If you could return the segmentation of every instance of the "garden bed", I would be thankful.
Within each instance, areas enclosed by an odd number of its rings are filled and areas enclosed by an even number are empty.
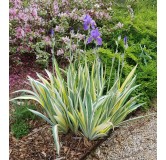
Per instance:
[[[28,120],[28,121],[30,128],[30,133],[27,135],[19,139],[16,139],[13,135],[11,131],[10,136],[10,160],[23,159],[32,160],[30,159],[35,160],[39,159],[41,160],[48,159],[52,160],[57,158],[58,159],[73,159],[77,160],[84,159],[91,153],[91,151],[98,147],[101,143],[107,139],[110,135],[104,138],[105,139],[101,139],[94,141],[89,141],[85,138],[80,135],[81,136],[72,135],[74,134],[69,133],[65,135],[60,135],[60,141],[62,145],[61,148],[60,155],[59,157],[57,156],[54,142],[52,134],[51,127],[43,121],[38,119],[36,120]],[[10,80],[12,80],[12,76],[16,75],[14,81],[10,81],[10,93],[15,90],[19,89],[24,88],[28,89],[29,87],[26,83],[26,76],[29,75],[33,77],[33,78],[37,78],[36,75],[36,71],[40,73],[44,74],[44,70],[34,63],[35,62],[35,58],[31,56],[25,56],[27,57],[22,57],[22,64],[15,66],[17,65],[11,65],[10,69]],[[138,112],[132,114],[132,116],[138,116],[140,113],[140,111],[136,111]],[[49,68],[51,68],[50,65]]]
[[[41,74],[46,75],[45,69],[42,68],[42,66],[36,63],[36,56],[33,54],[17,54],[17,56],[12,56],[10,59],[9,76],[9,84],[10,82],[9,88],[10,94],[14,91],[24,88],[28,89],[29,87],[26,82],[27,82],[27,76],[31,76],[33,78],[37,78],[36,72]],[[62,59],[57,62],[59,62],[61,67],[63,68],[66,66],[67,62],[68,61],[64,61],[64,59]],[[50,62],[48,69],[49,70],[53,69],[52,68],[52,64]]]
[[[40,159],[48,159],[52,160],[57,158],[62,159],[83,159],[88,155],[105,140],[110,136],[103,138],[105,139],[100,139],[96,141],[89,141],[81,136],[76,136],[70,133],[69,133],[65,135],[60,135],[60,141],[62,145],[59,158],[56,154],[56,151],[54,142],[52,134],[51,127],[43,121],[38,119],[36,120],[31,120],[27,122],[30,124],[31,129],[29,134],[19,139],[16,139],[10,132],[10,160],[23,159],[31,160],[31,159],[35,160]],[[10,86],[10,91],[16,90],[22,88],[27,88],[28,90],[28,86],[25,82],[25,80],[27,75],[28,74],[36,78],[35,71],[37,71],[43,74],[43,70],[33,63],[33,58],[29,57],[28,61],[31,61],[31,63],[26,63],[26,62],[14,68],[12,68],[10,76],[16,74],[16,71],[18,71],[18,75],[15,80],[13,84],[13,85]],[[137,111],[137,113],[132,114],[134,115],[136,114],[141,111]],[[25,60],[27,61],[28,56]],[[22,83],[19,82],[21,81]]]
[[[10,160],[15,160],[19,159],[20,160],[24,159],[29,160],[39,160],[37,159],[43,160],[47,159],[52,160],[59,157],[56,155],[56,151],[54,142],[51,129],[50,126],[43,121],[39,119],[35,120],[29,120],[28,123],[30,127],[30,133],[22,138],[18,139],[14,137],[11,131],[9,140],[10,144]],[[82,159],[93,149],[99,145],[103,140],[91,141],[89,141],[81,136],[79,137],[76,136],[69,133],[65,135],[60,135],[60,140],[62,144],[61,152],[60,154],[60,158],[58,159],[67,159],[71,160]],[[26,58],[25,56],[20,56],[22,63],[18,65],[12,64],[11,63],[10,70],[10,93],[11,93],[16,90],[23,88],[29,89],[29,87],[26,82],[26,78],[28,74],[34,78],[38,78],[36,76],[36,72],[40,73],[45,74],[44,70],[38,65],[35,63],[35,59],[32,55],[28,56],[26,54]],[[13,111],[13,106],[10,106],[10,112]],[[14,122],[10,121],[10,125]],[[63,63],[61,66],[64,67]],[[51,66],[48,67],[51,68]]]
[[[149,108],[151,99],[156,96],[156,12],[156,1],[149,0],[141,3],[134,2],[117,3],[97,2],[93,1],[88,3],[81,2],[81,8],[70,1],[61,2],[55,1],[51,3],[44,2],[33,4],[33,1],[21,2],[10,1],[10,67],[9,84],[10,99],[14,98],[10,108],[10,160],[24,159],[29,160],[54,160],[67,159],[78,160],[85,159],[88,154],[93,154],[92,150],[99,149],[106,141],[107,159],[124,159],[124,157],[116,158],[116,154],[112,154],[114,142],[108,142],[117,138],[112,136],[121,132],[116,129],[112,135],[112,130],[124,120],[133,117],[146,114],[136,109],[141,106],[146,110]],[[143,123],[139,123],[130,127],[126,131],[123,138],[118,141],[118,146],[123,140],[128,138],[128,133],[136,128],[143,134],[147,123],[143,119]],[[28,91],[12,94],[10,93],[20,89],[33,89],[34,93]],[[65,76],[65,71],[59,70],[58,64],[63,70],[71,59],[74,65],[70,63]],[[76,60],[80,60],[80,54],[84,57],[79,67]],[[51,56],[56,58],[54,62],[55,70],[52,70],[52,62]],[[59,151],[59,147],[58,135],[61,143],[60,155],[56,155]],[[105,159],[105,150],[102,156],[99,155],[97,159]],[[136,65],[138,63],[137,72],[137,81],[135,75]],[[40,116],[45,119],[48,123],[38,118],[36,115]],[[27,76],[33,77],[29,79],[30,85],[27,84]],[[32,116],[28,109],[37,114]],[[47,76],[44,68],[50,71]],[[134,157],[126,152],[128,158]],[[141,83],[140,87],[133,85]],[[37,100],[41,106],[35,102],[32,100]],[[65,134],[59,135],[59,130]],[[98,138],[98,140],[90,141],[86,137],[92,140]],[[146,15],[143,14],[145,10],[148,11]],[[122,73],[120,69],[121,65],[123,69]],[[36,72],[44,76],[36,75]],[[129,94],[133,91],[131,98]],[[16,102],[19,98],[22,101]],[[116,77],[113,81],[111,77]],[[92,155],[90,159],[95,159]],[[29,95],[23,95],[27,92]],[[122,148],[127,146],[123,144]],[[96,49],[93,45],[97,45]],[[139,130],[142,126],[142,131]],[[96,59],[100,61],[93,61]],[[140,94],[143,96],[136,96]],[[35,98],[30,95],[31,93]]]

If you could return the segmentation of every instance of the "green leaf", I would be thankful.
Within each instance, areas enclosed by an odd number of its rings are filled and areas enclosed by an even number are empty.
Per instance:
[[[27,109],[38,116],[42,118],[49,123],[49,124],[54,125],[46,116],[37,111],[31,109]]]
[[[57,153],[59,156],[60,152],[60,146],[58,134],[58,125],[54,125],[52,128],[54,140],[56,148]]]

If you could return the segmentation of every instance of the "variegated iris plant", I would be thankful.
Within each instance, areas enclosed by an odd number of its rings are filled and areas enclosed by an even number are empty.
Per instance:
[[[106,78],[105,80],[106,73],[106,69],[100,61],[95,61],[90,69],[86,61],[81,66],[81,64],[76,67],[75,63],[69,65],[66,71],[59,68],[57,63],[58,62],[54,61],[55,76],[47,70],[46,71],[48,78],[45,78],[38,74],[37,75],[40,80],[36,80],[30,77],[29,78],[29,82],[32,87],[33,91],[27,90],[20,90],[15,92],[23,92],[27,94],[27,95],[22,96],[14,98],[13,100],[20,99],[31,99],[37,101],[42,107],[46,111],[46,116],[34,110],[29,110],[46,120],[49,124],[50,123],[53,129],[53,133],[58,154],[59,154],[60,148],[58,137],[58,132],[66,133],[70,130],[76,134],[80,133],[86,137],[90,140],[94,140],[101,137],[106,136],[109,130],[119,125],[125,118],[129,114],[143,104],[136,104],[137,96],[129,99],[130,94],[139,86],[134,84],[137,77],[133,75],[136,69],[136,65],[133,69],[129,74],[123,83],[120,86],[120,77],[119,72],[117,72],[113,84],[110,88],[106,89]]]

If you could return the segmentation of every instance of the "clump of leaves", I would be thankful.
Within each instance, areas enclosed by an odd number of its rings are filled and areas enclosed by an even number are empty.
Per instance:
[[[31,104],[32,105],[28,105],[28,103],[27,102],[23,102],[19,104],[18,103],[14,103],[14,110],[11,115],[11,117],[10,117],[12,121],[11,126],[11,131],[13,135],[17,138],[20,138],[26,135],[30,132],[30,127],[28,123],[29,120],[34,120],[38,117],[37,116],[33,114],[30,112],[29,112],[28,108],[34,109],[36,108],[35,106]]]
[[[14,136],[19,139],[20,138],[27,135],[29,132],[29,127],[26,121],[22,120],[21,121],[17,121],[13,124],[11,126],[11,131]]]
[[[48,122],[52,126],[53,134],[55,141],[57,151],[58,155],[60,151],[60,146],[58,137],[58,133],[66,134],[70,130],[75,134],[81,134],[90,140],[94,140],[106,136],[109,130],[113,129],[121,124],[125,119],[128,114],[140,107],[143,103],[137,105],[137,100],[139,95],[134,96],[136,97],[129,98],[130,94],[140,85],[135,85],[136,77],[134,74],[136,69],[136,65],[130,72],[122,83],[121,79],[122,67],[120,67],[120,60],[119,63],[118,68],[115,72],[114,77],[112,84],[106,88],[106,66],[104,67],[102,63],[97,59],[90,68],[85,58],[84,64],[77,65],[70,63],[66,71],[59,68],[55,59],[54,62],[55,75],[50,72],[46,70],[48,77],[47,79],[42,76],[38,73],[37,75],[40,81],[34,79],[30,77],[28,79],[33,91],[27,90],[21,90],[15,92],[23,92],[27,95],[20,96],[13,99],[13,100],[22,99],[29,99],[37,101],[42,107],[46,111],[47,117],[43,114],[37,111],[30,109],[29,110],[35,114],[41,117]],[[110,70],[110,76],[108,81],[112,81],[112,73],[114,66],[114,57],[112,60],[112,66]],[[64,79],[61,72],[62,71],[65,77]]]

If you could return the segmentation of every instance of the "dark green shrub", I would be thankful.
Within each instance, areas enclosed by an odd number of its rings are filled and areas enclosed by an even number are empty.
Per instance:
[[[135,45],[135,46],[130,47],[126,50],[124,62],[125,64],[123,70],[122,78],[122,82],[123,82],[123,78],[127,76],[131,70],[131,68],[137,64],[138,64],[137,70],[137,78],[136,82],[137,84],[141,84],[141,86],[136,89],[132,96],[137,95],[140,93],[142,93],[142,94],[139,99],[139,102],[146,102],[146,103],[142,108],[145,110],[149,108],[150,101],[155,97],[156,97],[157,89],[157,72],[156,55],[151,55],[145,56],[147,55],[141,56],[144,52],[142,52],[140,46]],[[118,61],[123,53],[120,53],[116,54],[109,49],[99,48],[98,53],[100,59],[107,67],[106,75],[109,77],[112,63],[112,58],[115,57],[115,63],[114,61],[115,69],[118,65]],[[89,62],[90,65],[92,63],[95,58],[95,53],[93,53],[93,50],[89,50],[88,52],[87,50],[86,56]],[[111,81],[111,84],[106,83],[108,84],[106,85],[112,85],[113,81]],[[136,53],[137,53],[137,55],[133,54]]]
[[[99,55],[101,60],[107,65],[111,67],[111,57],[113,57],[117,46],[115,42],[121,35],[121,39],[119,42],[118,51],[119,55],[124,53],[124,44],[123,40],[124,36],[127,36],[128,42],[128,47],[125,54],[125,67],[123,70],[123,76],[127,75],[133,66],[138,64],[137,71],[137,84],[142,84],[135,92],[135,94],[142,93],[139,102],[147,102],[147,104],[143,106],[143,109],[147,109],[149,105],[151,100],[156,97],[157,89],[157,34],[157,15],[156,13],[157,9],[156,0],[137,0],[129,1],[125,0],[123,1],[114,1],[112,7],[113,12],[112,13],[112,24],[104,24],[106,29],[108,27],[112,28],[119,22],[123,23],[123,27],[118,30],[112,30],[112,32],[106,32],[103,26],[103,32],[102,36],[103,40],[103,48],[99,48]],[[90,55],[89,57],[88,59],[91,60]],[[109,70],[108,73],[109,75]]]

